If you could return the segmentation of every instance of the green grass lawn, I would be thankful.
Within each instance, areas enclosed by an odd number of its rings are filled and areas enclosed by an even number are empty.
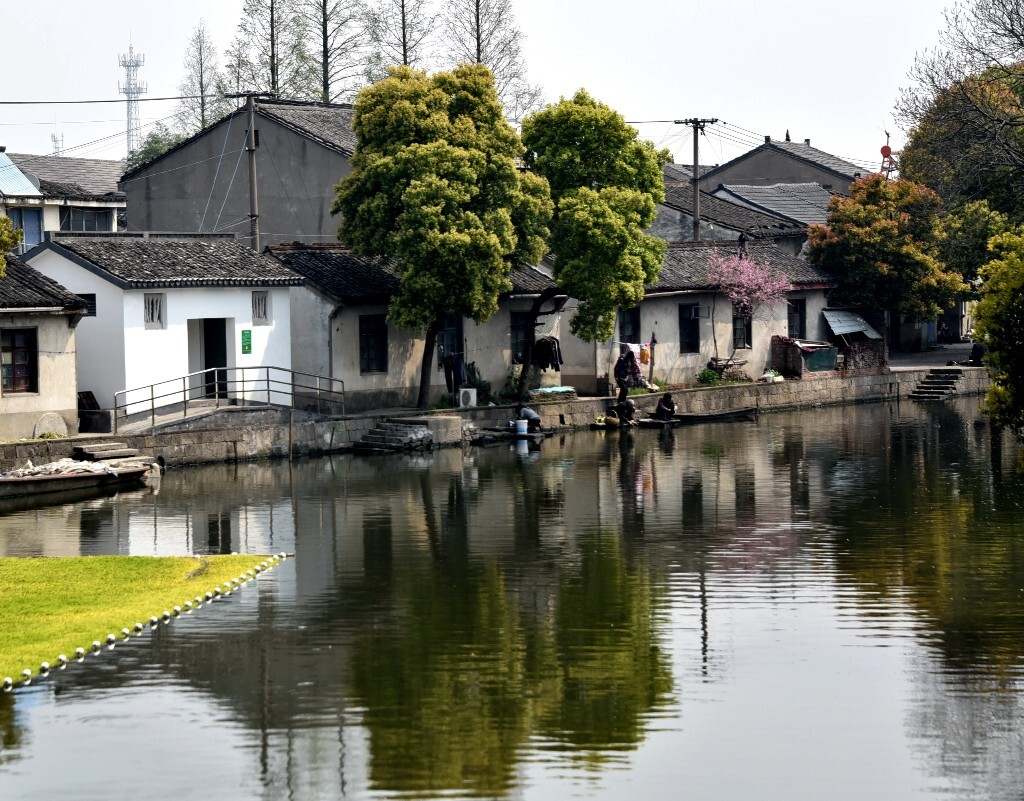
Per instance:
[[[189,603],[238,577],[271,557],[254,555],[198,557],[147,557],[113,556],[50,558],[0,558],[0,682],[7,676],[19,682],[26,667],[36,676],[43,661],[55,667],[61,654],[73,660],[77,647],[89,652],[95,640],[104,643],[111,632],[120,640],[125,627],[133,633],[136,622],[148,625],[151,618]]]

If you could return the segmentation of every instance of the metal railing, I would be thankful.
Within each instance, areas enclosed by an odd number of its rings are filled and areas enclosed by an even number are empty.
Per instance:
[[[159,409],[162,416],[180,408],[183,417],[188,417],[189,409],[228,406],[280,406],[322,414],[345,415],[344,384],[341,380],[273,366],[211,368],[133,389],[122,390],[114,394],[113,417],[113,430],[116,435],[121,424],[148,419],[154,427]]]

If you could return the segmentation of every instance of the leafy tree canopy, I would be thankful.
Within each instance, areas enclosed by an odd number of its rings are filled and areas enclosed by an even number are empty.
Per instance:
[[[994,419],[1012,429],[1019,438],[1024,434],[1024,236],[1020,231],[1004,233],[994,238],[989,246],[994,258],[982,268],[982,297],[975,309],[975,333],[990,348],[986,360],[992,379],[992,385],[986,397],[987,409]]]
[[[15,229],[10,218],[3,215],[0,219],[0,278],[5,277],[6,260],[3,255],[14,249],[20,242],[22,238],[22,233],[20,229]]]
[[[1018,64],[1008,68],[993,68],[978,76],[972,76],[937,92],[934,98],[915,120],[900,158],[901,177],[925,184],[936,191],[950,208],[978,198],[987,199],[992,207],[1019,221],[1024,218],[1024,182],[1021,169],[1024,165],[1024,131],[1019,127],[1024,121],[1024,66]]]
[[[943,232],[941,212],[942,202],[936,193],[924,186],[905,180],[887,181],[881,174],[873,174],[852,183],[848,199],[836,195],[831,201],[827,224],[810,226],[808,260],[835,275],[839,284],[837,295],[846,302],[888,309],[920,319],[932,318],[968,290],[960,275],[949,270],[941,259]]]
[[[142,145],[130,154],[127,160],[127,169],[131,170],[156,158],[181,142],[186,138],[184,134],[173,131],[162,123],[157,123],[146,136],[143,140]]]
[[[466,65],[430,76],[406,67],[393,67],[388,78],[361,91],[354,107],[354,128],[358,139],[350,176],[339,184],[332,211],[343,216],[337,236],[361,256],[391,258],[399,267],[402,292],[390,303],[389,318],[402,327],[427,330],[427,339],[420,391],[420,404],[425,406],[433,347],[440,318],[449,313],[482,322],[496,312],[499,293],[511,289],[509,274],[516,263],[538,261],[544,253],[552,207],[546,180],[516,169],[523,145],[515,131],[504,120],[490,71],[482,65]]]
[[[524,119],[523,130],[527,166],[548,180],[556,209],[550,248],[555,257],[555,278],[568,294],[581,302],[570,324],[572,332],[589,341],[607,339],[613,334],[616,307],[633,307],[643,299],[645,285],[655,282],[663,261],[666,243],[645,233],[656,217],[656,204],[664,199],[662,168],[669,159],[669,154],[638,138],[638,132],[624,121],[620,114],[582,90]]]
[[[1006,215],[991,209],[987,200],[968,202],[945,218],[945,235],[941,248],[941,257],[950,272],[958,272],[965,282],[975,285],[979,282],[981,267],[992,257],[987,246],[993,237],[1010,229]]]

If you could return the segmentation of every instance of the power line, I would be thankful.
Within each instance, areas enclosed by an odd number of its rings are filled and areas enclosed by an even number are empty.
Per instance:
[[[132,102],[127,99],[117,98],[119,99],[62,100],[34,100],[22,101],[0,100],[0,105],[75,105],[98,104],[121,103]],[[200,96],[167,96],[159,97],[137,98],[137,102],[149,102],[199,99]]]

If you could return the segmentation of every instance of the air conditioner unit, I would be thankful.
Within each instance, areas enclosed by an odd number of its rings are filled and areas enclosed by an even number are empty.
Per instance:
[[[459,408],[475,407],[477,404],[477,388],[460,388],[458,391],[458,404]]]

